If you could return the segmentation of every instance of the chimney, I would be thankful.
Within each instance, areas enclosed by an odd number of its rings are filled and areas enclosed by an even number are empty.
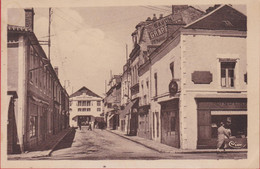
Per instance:
[[[34,23],[34,14],[35,16],[34,9],[32,8],[26,8],[28,9],[24,9],[25,13],[25,27],[31,31],[33,31]]]
[[[153,14],[153,19],[151,20],[156,21],[157,19],[156,14]]]
[[[54,70],[58,78],[58,67],[54,67]]]
[[[163,14],[160,14],[159,20],[160,19],[164,18],[163,17]]]

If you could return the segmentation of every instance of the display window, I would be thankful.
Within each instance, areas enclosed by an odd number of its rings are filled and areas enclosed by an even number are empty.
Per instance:
[[[217,130],[219,126],[220,122],[224,122],[225,126],[224,126],[230,134],[230,138],[247,138],[247,115],[213,115],[215,114],[211,115],[211,134],[212,138],[217,138],[218,133]]]

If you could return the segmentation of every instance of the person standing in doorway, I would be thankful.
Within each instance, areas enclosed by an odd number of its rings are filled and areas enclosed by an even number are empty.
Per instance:
[[[228,139],[229,137],[229,135],[227,131],[224,126],[224,123],[222,122],[220,122],[220,127],[218,129],[218,135],[217,150],[219,152],[221,147],[222,148],[223,148],[225,152],[226,145],[225,144],[225,135]]]

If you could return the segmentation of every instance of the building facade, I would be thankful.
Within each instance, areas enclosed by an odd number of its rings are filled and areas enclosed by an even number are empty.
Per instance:
[[[180,29],[180,28],[193,21],[201,17],[204,13],[190,6],[184,5],[173,5],[172,8],[172,14],[164,17],[162,17],[157,20],[153,18],[153,22],[149,23],[144,29],[148,33],[150,41],[147,45],[146,56],[141,59],[142,61],[139,68],[140,94],[140,100],[139,104],[140,108],[139,113],[140,113],[139,132],[143,137],[150,138],[156,141],[160,142],[164,140],[163,142],[169,142],[167,138],[162,138],[162,132],[168,136],[169,131],[168,126],[170,117],[169,113],[163,117],[161,114],[161,107],[160,102],[162,98],[168,95],[168,88],[162,80],[169,77],[174,78],[174,74],[165,74],[164,70],[174,71],[174,65],[168,65],[168,62],[174,58],[161,59],[172,49],[170,48],[175,44],[171,44],[171,47],[164,45],[173,39],[175,39],[176,34]],[[164,30],[160,35],[158,32],[159,30]],[[164,118],[163,122],[161,119]],[[157,27],[161,27],[160,29]]]
[[[53,135],[58,133],[64,129],[69,127],[68,121],[69,113],[68,95],[66,91],[62,86],[57,75],[45,53],[33,31],[33,27],[34,13],[33,9],[25,9],[25,27],[21,26],[8,25],[7,64],[7,93],[10,98],[8,117],[8,153],[16,153],[36,149],[38,145],[46,141]]]
[[[99,118],[104,118],[101,115],[103,111],[103,106],[102,97],[101,97],[90,90],[84,86],[80,89],[74,93],[70,95],[70,123],[72,127],[84,126],[96,123],[100,121]]]
[[[104,99],[104,108],[105,120],[107,124],[107,128],[115,130],[119,129],[120,123],[120,119],[119,115],[121,104],[121,75],[111,75],[111,78],[108,84],[109,88],[110,89],[106,92],[106,96]]]
[[[185,149],[208,148],[215,148],[217,140],[217,128],[222,120],[231,131],[232,135],[229,141],[229,147],[236,148],[246,148],[247,136],[247,90],[246,86],[247,82],[246,47],[246,16],[228,5],[222,5],[200,18],[177,30],[172,34],[157,48],[149,55],[150,60],[141,66],[139,70],[141,85],[141,103],[145,101],[146,89],[144,83],[146,78],[150,78],[150,94],[152,127],[152,138],[156,141],[179,148]]]

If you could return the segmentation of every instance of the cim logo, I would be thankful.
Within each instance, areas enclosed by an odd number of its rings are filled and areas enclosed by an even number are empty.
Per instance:
[[[231,141],[227,144],[232,148],[243,148],[247,145],[245,144],[243,145],[242,143],[238,143],[234,141]]]

